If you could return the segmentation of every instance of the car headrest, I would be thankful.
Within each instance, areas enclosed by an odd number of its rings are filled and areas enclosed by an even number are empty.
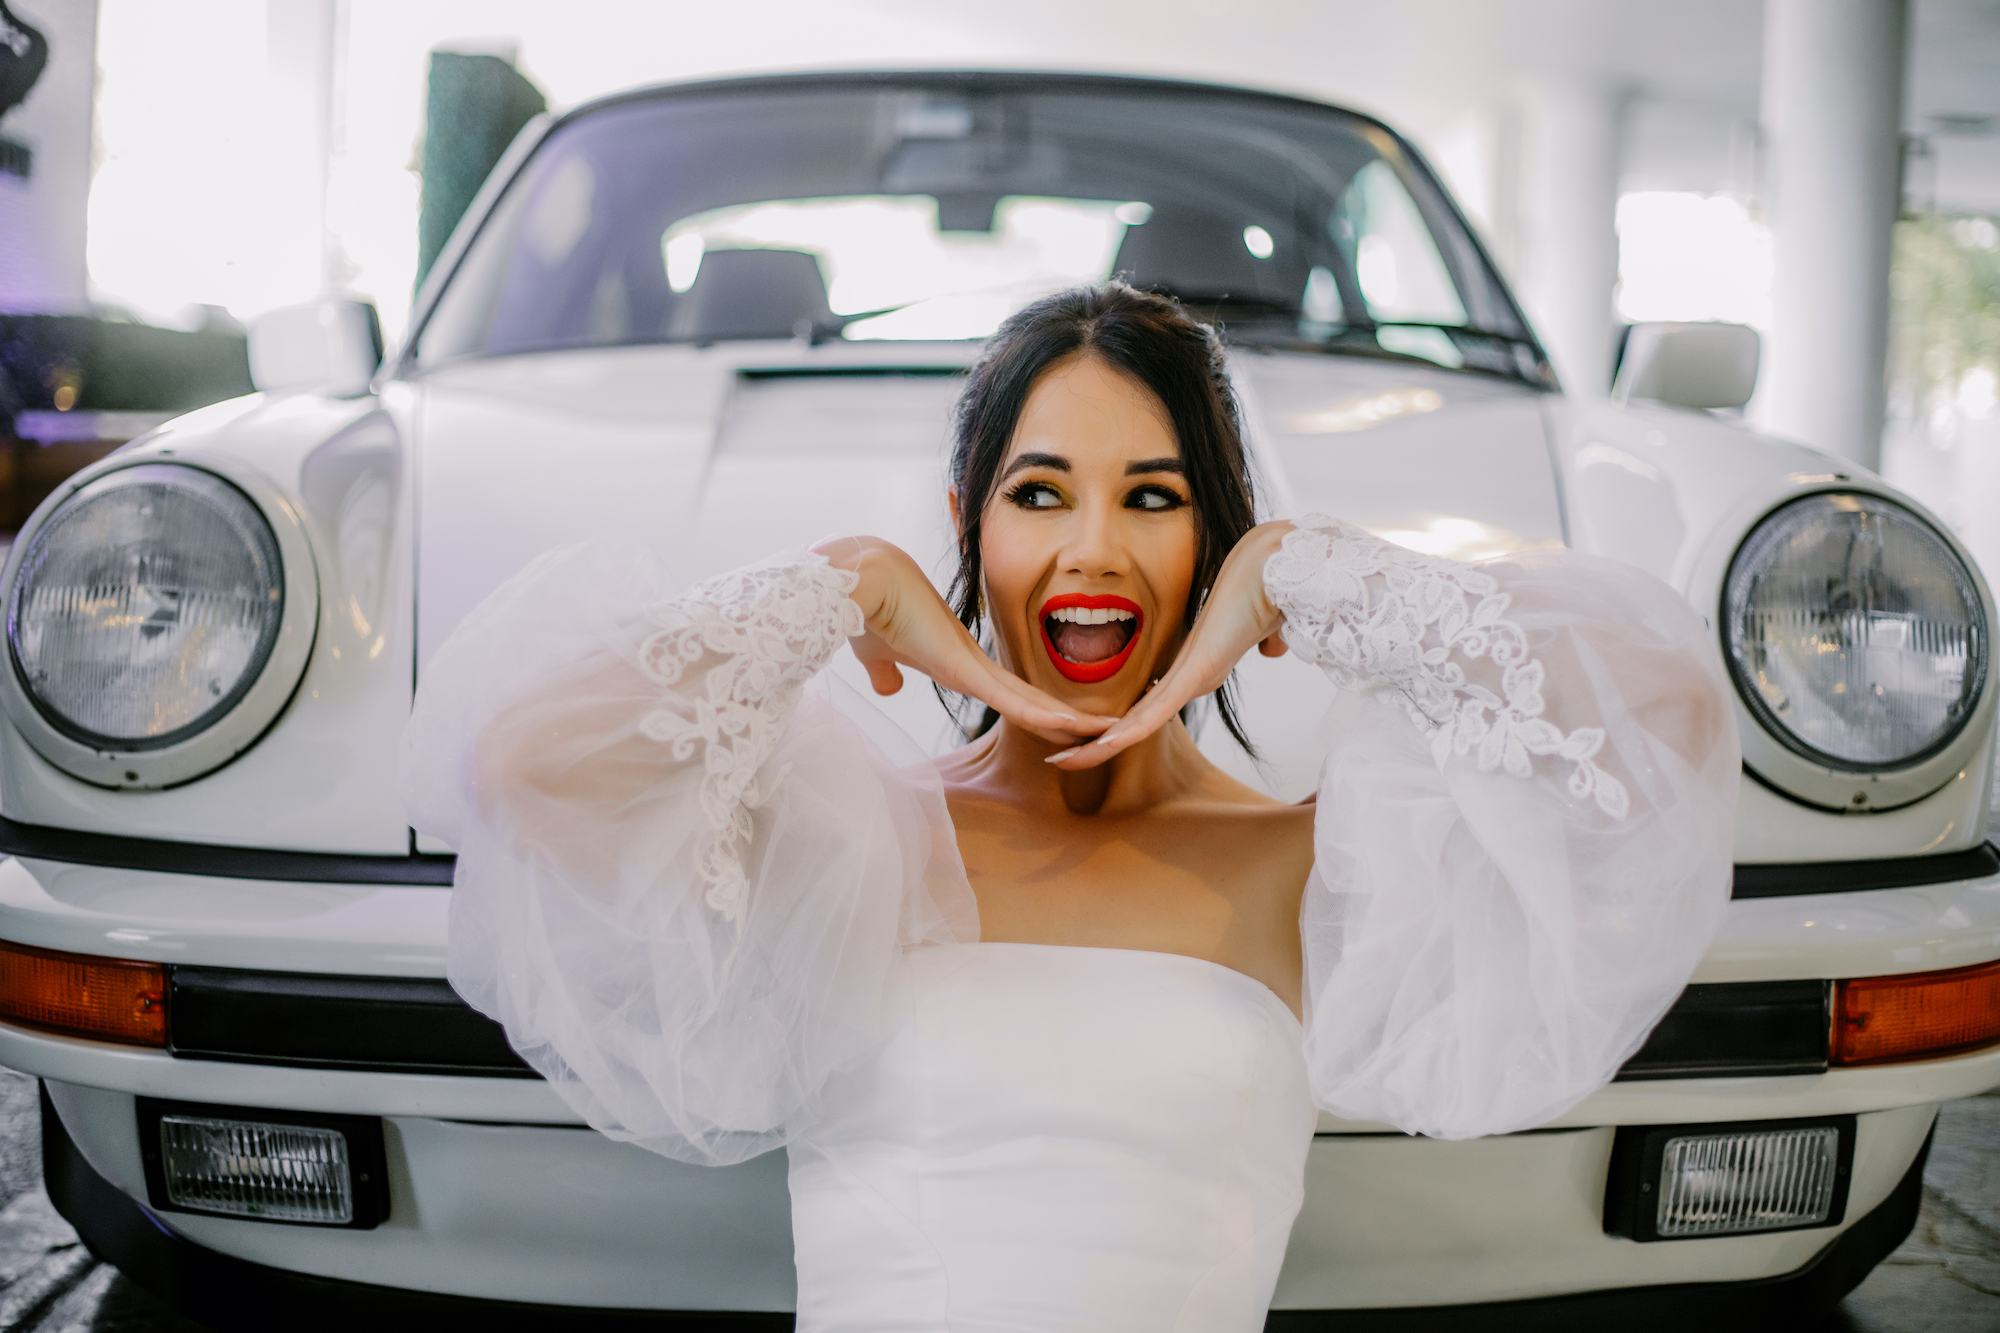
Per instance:
[[[792,338],[801,332],[828,331],[839,325],[828,304],[826,285],[816,257],[805,251],[781,249],[719,249],[704,254],[693,286],[674,301],[668,323],[667,335],[678,340],[709,341]]]
[[[1300,257],[1281,252],[1260,260],[1250,253],[1244,240],[1245,219],[1182,207],[1156,207],[1146,223],[1126,227],[1112,270],[1134,286],[1148,290],[1165,290],[1192,302],[1226,296],[1294,303],[1301,299],[1307,270]]]

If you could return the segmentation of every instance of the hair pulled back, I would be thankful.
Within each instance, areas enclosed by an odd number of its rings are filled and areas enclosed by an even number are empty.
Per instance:
[[[1222,344],[1212,329],[1189,316],[1175,300],[1113,281],[1066,290],[1028,305],[1005,321],[989,342],[957,404],[949,480],[957,497],[958,566],[948,599],[960,621],[977,635],[981,609],[981,539],[983,519],[1027,398],[1038,376],[1055,362],[1077,353],[1094,356],[1142,383],[1163,404],[1177,440],[1195,521],[1197,551],[1185,618],[1191,626],[1228,553],[1255,523],[1253,490]],[[1236,713],[1233,676],[1212,696],[1225,728],[1246,751],[1255,754]],[[989,708],[972,734],[983,734],[998,718]]]

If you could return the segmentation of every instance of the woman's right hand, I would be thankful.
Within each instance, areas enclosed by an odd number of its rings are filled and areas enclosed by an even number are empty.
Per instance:
[[[850,596],[863,612],[868,632],[849,641],[878,695],[892,695],[903,687],[902,665],[921,671],[944,688],[985,703],[1010,722],[1048,741],[1067,746],[1105,731],[1116,719],[1081,713],[1008,672],[989,657],[940,596],[916,560],[885,539],[863,536],[832,537],[812,548],[834,566],[857,574],[860,582]]]

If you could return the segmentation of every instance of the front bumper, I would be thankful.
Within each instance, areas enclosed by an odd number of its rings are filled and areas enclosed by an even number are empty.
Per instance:
[[[723,1170],[679,1164],[587,1131],[540,1081],[320,1070],[188,1060],[0,1026],[0,1062],[42,1077],[74,1147],[95,1173],[136,1202],[148,1199],[135,1115],[135,1095],[241,1106],[382,1116],[391,1188],[390,1219],[373,1231],[328,1231],[193,1214],[166,1214],[161,1222],[179,1236],[224,1256],[319,1277],[437,1293],[598,1308],[789,1310],[794,1294],[785,1162],[777,1153]],[[1808,1264],[1843,1228],[1645,1244],[1604,1235],[1602,1214],[1615,1124],[1816,1116],[1836,1105],[1860,1111],[1845,1230],[1889,1200],[1929,1133],[1936,1101],[2000,1084],[2000,1050],[1908,1067],[1905,1087],[1885,1078],[1897,1069],[1844,1070],[1791,1078],[1682,1080],[1615,1085],[1601,1093],[1597,1125],[1450,1143],[1362,1130],[1319,1134],[1308,1155],[1307,1196],[1274,1301],[1280,1309],[1351,1309],[1512,1301],[1615,1288],[1775,1279]]]
[[[286,1327],[312,1333],[368,1326],[386,1333],[462,1325],[502,1333],[559,1327],[581,1330],[659,1329],[676,1333],[749,1333],[793,1327],[788,1313],[563,1307],[319,1277],[227,1255],[180,1237],[96,1171],[77,1148],[46,1091],[43,1096],[43,1159],[50,1196],[93,1251],[185,1314],[230,1333],[262,1333],[281,1309]],[[1830,1308],[1908,1235],[1918,1215],[1929,1137],[1886,1198],[1793,1271],[1760,1280],[1652,1285],[1498,1303],[1370,1309],[1274,1310],[1267,1326],[1274,1333],[1593,1333],[1608,1328],[1644,1333],[1702,1327],[1726,1333],[1796,1326]]]
[[[476,1123],[419,1116],[383,1117],[390,1195],[387,1220],[370,1231],[301,1227],[201,1214],[146,1210],[157,1230],[218,1256],[322,1279],[449,1296],[592,1308],[627,1307],[655,1310],[788,1311],[795,1292],[785,1157],[774,1153],[728,1169],[680,1164],[578,1127]],[[87,1170],[135,1207],[148,1199],[132,1095],[44,1080],[48,1111]]]
[[[1379,1126],[1324,1118],[1308,1162],[1308,1196],[1275,1301],[1281,1309],[1388,1318],[1398,1312],[1718,1283],[1772,1283],[1803,1272],[1851,1231],[1871,1236],[1924,1144],[1936,1103],[2000,1085],[2000,1049],[1954,1059],[1787,1076],[1683,1078],[1612,1084],[1540,1132],[1457,1144],[1409,1139]],[[175,1240],[215,1256],[324,1280],[451,1296],[612,1310],[786,1311],[792,1304],[789,1209],[781,1157],[719,1171],[683,1166],[581,1130],[577,1116],[540,1080],[221,1062],[0,1027],[0,1063],[44,1078],[68,1140],[93,1174],[130,1201],[144,1201],[133,1097],[383,1117],[392,1188],[391,1219],[374,1231],[331,1232],[183,1213],[162,1219]],[[433,887],[254,881],[16,859],[0,864],[0,937],[46,948],[207,967],[370,976],[440,977],[448,894]],[[1604,1235],[1601,1214],[1614,1125],[1777,1119],[1859,1113],[1855,1173],[1844,1227],[1644,1245]],[[2000,956],[2000,881],[1987,879],[1871,892],[1739,901],[1697,980],[1720,982],[1919,971]]]

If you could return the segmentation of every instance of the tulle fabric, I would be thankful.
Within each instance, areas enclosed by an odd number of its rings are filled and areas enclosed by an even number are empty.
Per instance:
[[[1708,632],[1677,593],[1637,569],[1591,557],[1548,551],[1478,565],[1539,668],[1539,697],[1492,660],[1453,655],[1467,686],[1503,700],[1473,735],[1413,720],[1412,691],[1389,684],[1341,691],[1323,724],[1330,749],[1317,799],[1314,869],[1300,914],[1308,979],[1306,1052],[1316,1101],[1334,1113],[1450,1140],[1529,1129],[1558,1116],[1610,1080],[1680,993],[1722,922],[1730,891],[1739,749],[1726,683]],[[1534,742],[1538,723],[1545,753],[1509,747],[1508,726]],[[1385,590],[1377,573],[1363,594],[1379,605]]]
[[[879,1050],[906,949],[978,940],[977,917],[935,768],[873,705],[820,669],[854,608],[817,558],[795,552],[682,594],[650,556],[592,545],[549,553],[481,605],[423,669],[401,780],[412,825],[458,848],[448,976],[466,1000],[503,1023],[514,1046],[596,1129],[680,1160],[721,1165],[786,1144],[818,1119],[826,1078]],[[1337,1114],[1447,1139],[1510,1132],[1547,1122],[1611,1079],[1680,992],[1721,922],[1729,891],[1738,746],[1726,685],[1708,633],[1678,595],[1640,570],[1555,552],[1466,567],[1394,548],[1333,520],[1305,520],[1265,575],[1294,647],[1345,686],[1324,723],[1329,752],[1315,820],[1316,865],[1300,911],[1307,977],[1305,1055],[1316,1102]]]
[[[513,1045],[595,1129],[682,1161],[726,1165],[782,1145],[817,1116],[826,1077],[873,1051],[883,1038],[894,971],[909,947],[977,940],[977,919],[934,767],[891,722],[828,672],[821,659],[792,661],[750,608],[719,608],[779,663],[736,693],[762,712],[750,728],[704,691],[705,676],[732,663],[660,628],[716,611],[714,587],[681,594],[651,554],[591,544],[548,553],[479,606],[425,666],[403,753],[401,788],[413,826],[457,848],[447,975],[467,1002],[502,1022]],[[704,781],[737,795],[723,838],[703,808]],[[810,576],[815,558],[800,553],[767,583]],[[729,771],[765,725],[772,741],[750,757],[755,774]],[[687,663],[669,686],[647,664],[677,654]],[[728,887],[713,872],[719,846],[742,879]],[[692,736],[687,746],[665,739],[660,719]]]

